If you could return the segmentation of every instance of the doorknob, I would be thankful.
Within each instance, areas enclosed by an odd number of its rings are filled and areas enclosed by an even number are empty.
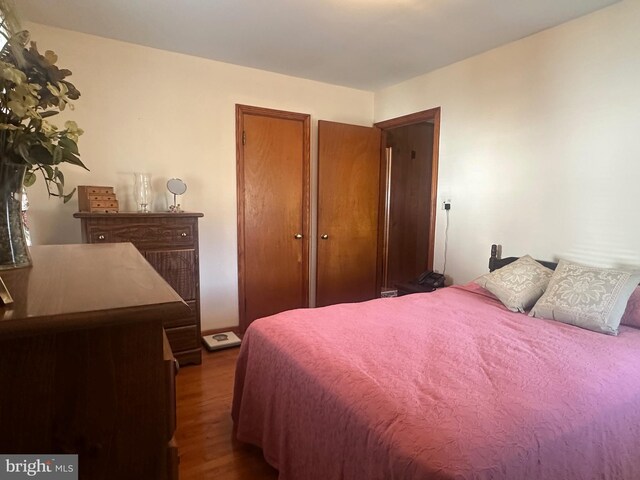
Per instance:
[[[303,237],[303,235],[298,233],[299,234],[295,234],[294,237],[296,239],[302,239]]]
[[[324,240],[328,239],[329,238],[328,234],[322,234],[320,238]]]

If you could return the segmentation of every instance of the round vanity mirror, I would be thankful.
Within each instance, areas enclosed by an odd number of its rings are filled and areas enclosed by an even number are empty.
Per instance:
[[[172,193],[174,197],[173,204],[169,207],[169,211],[176,213],[180,212],[180,206],[177,202],[177,195],[181,195],[185,193],[187,189],[186,184],[180,179],[176,178],[168,179],[167,185],[167,189]]]
[[[186,185],[181,179],[173,178],[167,181],[167,187],[170,192],[175,195],[181,195],[185,193],[187,189]]]

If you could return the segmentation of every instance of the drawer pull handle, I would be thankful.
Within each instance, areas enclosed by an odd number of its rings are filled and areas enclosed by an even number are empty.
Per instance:
[[[181,235],[181,237],[187,237],[187,233],[186,232],[182,232]]]
[[[105,240],[105,235],[101,234],[97,236],[98,240]]]

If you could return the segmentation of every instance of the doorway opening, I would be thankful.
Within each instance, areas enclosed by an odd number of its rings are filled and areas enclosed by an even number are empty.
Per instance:
[[[411,281],[424,271],[433,269],[436,212],[440,121],[440,107],[396,118],[375,124],[382,132],[382,148],[380,193],[381,209],[379,231],[380,289],[393,288],[396,284]]]

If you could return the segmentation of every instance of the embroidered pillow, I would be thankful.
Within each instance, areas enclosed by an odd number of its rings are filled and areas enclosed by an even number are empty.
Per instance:
[[[543,294],[553,273],[551,269],[545,267],[527,255],[497,270],[478,278],[475,282],[492,293],[510,310],[516,312],[523,312],[531,307]]]
[[[637,286],[640,279],[640,273],[619,269],[609,269],[585,266],[561,259],[545,292],[532,309],[530,316],[555,320],[598,332],[617,335],[620,322],[629,298]]]
[[[621,320],[621,324],[624,325],[633,327],[640,328],[640,288],[636,288],[631,295],[627,303],[625,311]]]
[[[456,288],[464,289],[466,291],[486,297],[496,301],[499,301],[496,296],[478,284],[474,280],[466,284],[456,286]]]

